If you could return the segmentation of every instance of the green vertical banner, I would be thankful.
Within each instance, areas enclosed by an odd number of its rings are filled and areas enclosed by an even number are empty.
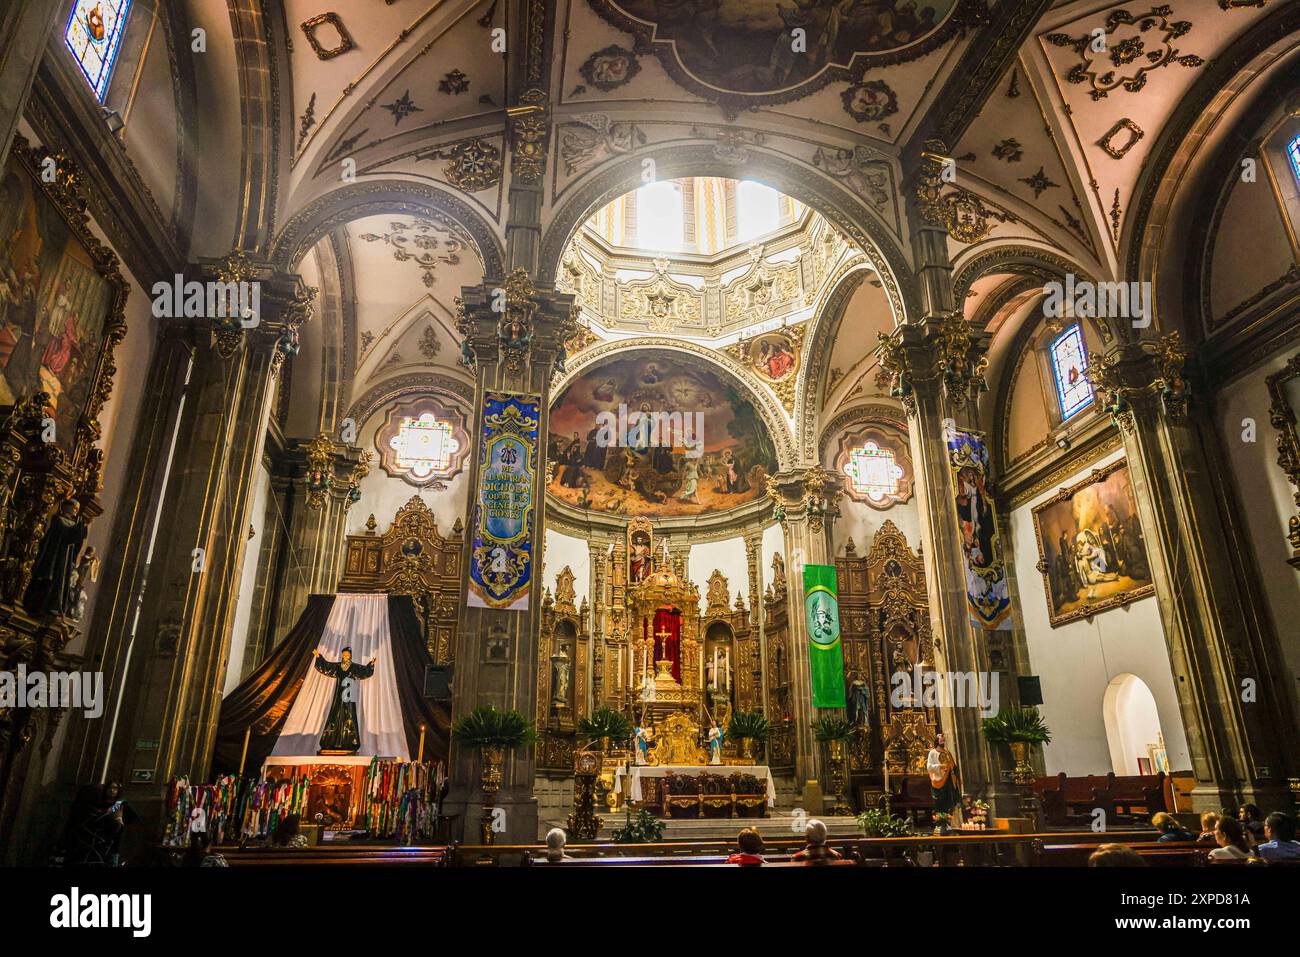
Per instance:
[[[846,706],[840,624],[838,610],[836,571],[831,565],[805,565],[803,571],[807,628],[810,642],[810,662],[813,708],[840,708]]]

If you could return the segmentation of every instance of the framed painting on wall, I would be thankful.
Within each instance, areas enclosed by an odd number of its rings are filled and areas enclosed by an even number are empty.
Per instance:
[[[88,228],[84,202],[76,193],[76,173],[63,157],[32,150],[20,136],[0,176],[0,406],[9,406],[44,393],[47,414],[54,424],[53,441],[75,471],[99,433],[97,417],[111,389],[113,346],[125,336],[124,305],[127,291],[114,254],[97,241]]]
[[[1042,573],[1048,600],[1050,625],[1055,627],[1130,603],[1155,593],[1147,552],[1126,461],[1122,460],[1094,471],[1081,482],[1061,489],[1057,495],[1035,507],[1033,513],[1039,556],[1038,569]]]

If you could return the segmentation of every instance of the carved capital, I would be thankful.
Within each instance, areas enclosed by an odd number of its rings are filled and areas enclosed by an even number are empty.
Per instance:
[[[988,363],[986,338],[959,314],[954,312],[900,326],[891,334],[880,333],[877,351],[881,364],[877,379],[879,386],[889,388],[891,395],[902,402],[909,416],[917,415],[916,392],[942,388],[953,408],[961,408],[987,390],[985,375]]]
[[[1134,411],[1146,405],[1156,405],[1172,422],[1186,419],[1192,397],[1192,390],[1186,371],[1188,356],[1176,331],[1156,339],[1122,343],[1104,354],[1090,356],[1085,373],[1102,406],[1125,432],[1132,433],[1135,426]]]

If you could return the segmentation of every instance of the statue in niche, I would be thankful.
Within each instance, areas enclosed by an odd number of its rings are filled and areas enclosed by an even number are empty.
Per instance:
[[[571,669],[571,660],[567,652],[567,646],[561,645],[558,651],[551,659],[552,675],[552,706],[556,709],[566,708],[568,703],[568,697]]]
[[[865,728],[869,725],[870,702],[869,687],[862,674],[857,672],[852,672],[848,698],[848,713],[850,722],[856,727]]]
[[[80,520],[80,503],[74,499],[67,499],[60,506],[59,511],[52,519],[41,543],[32,570],[32,577],[24,597],[24,607],[34,617],[49,614],[72,615],[76,610],[79,596],[77,586],[77,556],[87,535],[86,525]]]

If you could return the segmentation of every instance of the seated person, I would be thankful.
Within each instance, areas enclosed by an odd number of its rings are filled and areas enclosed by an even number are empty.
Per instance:
[[[745,828],[738,835],[739,852],[733,854],[728,858],[727,863],[743,866],[759,866],[765,863],[761,855],[764,848],[764,843],[761,836],[755,828]]]
[[[1219,846],[1208,855],[1211,860],[1244,860],[1250,857],[1250,849],[1245,834],[1245,830],[1238,820],[1231,818],[1224,818],[1218,822],[1215,833],[1216,841]]]
[[[1244,804],[1239,811],[1239,819],[1246,831],[1248,843],[1253,847],[1265,840],[1264,831],[1264,817],[1258,806],[1254,804]]]
[[[1195,842],[1196,836],[1185,830],[1173,816],[1166,812],[1160,812],[1153,817],[1151,822],[1153,827],[1160,832],[1160,837],[1156,840],[1160,843]]]
[[[306,849],[309,845],[307,836],[300,831],[300,817],[297,813],[288,815],[281,820],[270,837],[270,846],[294,849]]]
[[[792,860],[813,864],[824,864],[841,858],[840,854],[826,844],[827,836],[827,829],[825,823],[817,819],[813,819],[808,822],[805,830],[806,846],[794,855]]]
[[[547,862],[554,863],[573,859],[565,853],[567,838],[566,832],[561,828],[556,827],[551,829],[546,835],[547,853]]]
[[[1146,863],[1136,851],[1127,845],[1113,843],[1102,845],[1088,857],[1087,867],[1146,867]]]
[[[184,867],[229,867],[228,863],[224,856],[210,850],[211,839],[208,833],[204,831],[191,833],[190,846],[185,855],[183,863]]]
[[[1201,827],[1201,832],[1197,839],[1197,844],[1217,845],[1216,832],[1216,827],[1222,816],[1218,812],[1207,811],[1202,814],[1200,819]]]
[[[1283,862],[1300,861],[1300,842],[1295,841],[1296,821],[1292,816],[1282,812],[1273,812],[1263,822],[1266,841],[1260,844],[1256,850],[1259,857],[1268,862]]]
[[[120,844],[125,828],[137,819],[136,812],[122,799],[122,785],[116,781],[110,781],[101,786],[86,785],[80,788],[70,813],[64,837],[64,863],[68,866],[108,866],[115,867],[120,865]]]

